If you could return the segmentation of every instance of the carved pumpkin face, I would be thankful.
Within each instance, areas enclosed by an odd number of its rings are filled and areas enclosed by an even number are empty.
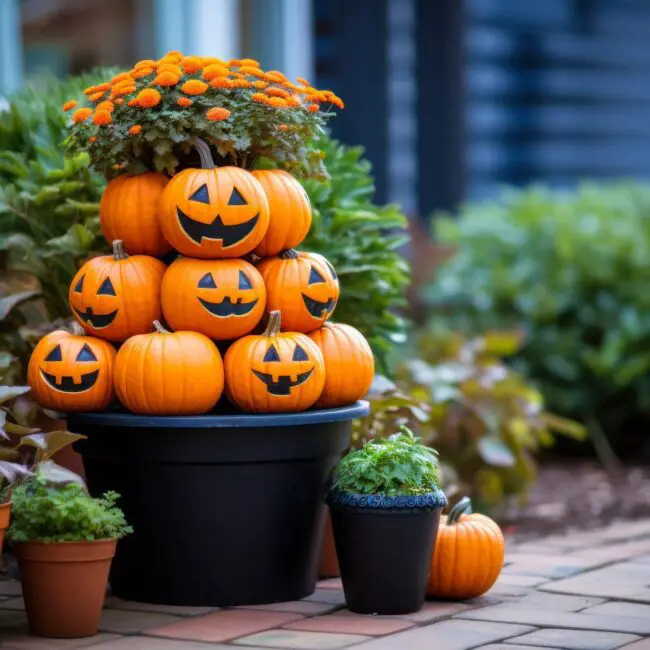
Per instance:
[[[196,258],[230,258],[241,257],[252,251],[260,242],[266,233],[269,223],[269,203],[262,186],[250,172],[237,167],[214,167],[208,147],[207,153],[202,149],[202,169],[185,169],[171,179],[164,191],[161,204],[161,226],[165,237],[176,250],[185,255]]]
[[[28,370],[28,381],[35,398],[42,407],[65,412],[102,410],[114,399],[113,378],[113,366],[116,353],[112,345],[103,340],[82,335],[74,335],[62,330],[57,330],[43,337],[34,350],[30,359]]]
[[[233,340],[251,332],[259,322],[264,312],[266,300],[266,291],[262,277],[254,266],[243,260],[198,260],[179,257],[167,270],[163,280],[161,298],[165,319],[174,330],[184,330],[197,331],[215,340]]]
[[[69,292],[69,304],[76,319],[87,332],[112,341],[122,341],[133,335],[149,331],[151,327],[151,321],[161,318],[160,295],[160,288],[166,265],[155,258],[139,255],[129,257],[124,253],[121,243],[118,239],[114,244],[113,256],[102,256],[91,259],[81,268],[73,279]]]
[[[323,358],[318,346],[305,335],[298,333],[280,333],[280,313],[276,311],[271,314],[267,328],[261,336],[249,335],[234,342],[229,348],[225,357],[225,371],[227,392],[230,400],[245,411],[266,413],[302,411],[310,407],[319,396],[324,386],[325,374]]]
[[[323,256],[315,253],[299,252],[287,250],[278,257],[263,260],[258,267],[267,287],[267,311],[281,310],[283,330],[307,333],[319,328],[334,311],[340,292],[338,278],[333,268]]]

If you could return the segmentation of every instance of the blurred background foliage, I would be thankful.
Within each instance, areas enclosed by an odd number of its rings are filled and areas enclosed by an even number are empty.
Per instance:
[[[517,327],[525,334],[523,345],[514,358],[516,368],[530,376],[540,387],[551,409],[587,423],[597,445],[603,428],[617,453],[650,451],[645,431],[650,410],[650,247],[650,186],[638,183],[620,182],[604,184],[585,183],[573,192],[553,192],[538,186],[523,190],[506,190],[495,200],[465,205],[454,215],[444,215],[434,219],[435,239],[444,245],[454,247],[458,251],[441,266],[423,293],[428,303],[449,326],[469,335],[493,328]]]

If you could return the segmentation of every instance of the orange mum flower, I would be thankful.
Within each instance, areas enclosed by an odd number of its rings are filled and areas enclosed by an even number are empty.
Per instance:
[[[262,78],[264,78],[265,74],[263,71],[256,67],[250,66],[243,66],[239,68],[239,72],[244,74],[251,75]]]
[[[157,62],[151,59],[145,59],[147,60],[143,60],[139,61],[135,64],[134,69],[145,68],[150,68],[148,67],[154,68],[158,66]]]
[[[72,117],[73,122],[78,124],[84,122],[90,117],[92,113],[92,109],[85,107],[76,110]]]
[[[184,97],[180,97],[176,102],[179,106],[184,108],[190,106],[194,103],[188,98]]]
[[[71,110],[77,106],[77,101],[73,100],[70,100],[63,104],[62,111],[67,112]]]
[[[263,104],[268,104],[270,100],[270,99],[266,94],[262,93],[255,93],[251,95],[251,100]]]
[[[262,89],[266,88],[269,84],[265,81],[257,80],[252,82],[252,86],[256,88],[257,89]]]
[[[114,109],[114,105],[113,102],[107,100],[98,104],[95,110],[98,111],[105,111],[111,113],[112,113]]]
[[[133,98],[135,99],[130,100],[127,105],[130,107],[136,107],[140,106],[140,103],[138,99],[137,98]]]
[[[224,77],[215,77],[210,83],[211,88],[234,88],[234,82]]]
[[[93,123],[96,125],[101,126],[110,124],[112,121],[111,114],[107,111],[96,111],[93,118]]]
[[[158,74],[151,83],[158,86],[174,86],[178,84],[180,80],[179,76],[175,75],[170,72],[164,72]]]
[[[228,63],[229,66],[233,66],[238,67],[242,65],[242,63],[240,59],[230,59]]]
[[[206,118],[210,121],[222,121],[228,119],[231,113],[229,110],[221,107],[213,107],[206,112]]]
[[[137,88],[134,84],[130,86],[123,87],[117,90],[115,90],[111,93],[111,97],[114,98],[129,94],[136,92]]]
[[[192,79],[185,82],[181,87],[181,91],[189,95],[200,95],[206,92],[209,86],[205,83],[199,80]]]
[[[140,79],[144,77],[148,76],[154,73],[155,72],[154,68],[148,67],[143,67],[138,69],[134,72],[132,76],[136,79]]]
[[[198,57],[190,57],[192,56],[184,58],[181,64],[184,70],[188,74],[192,74],[197,72],[203,68],[203,64]]]
[[[285,81],[281,83],[283,86],[292,90],[297,91],[301,89],[301,87],[289,81]]]
[[[168,72],[180,78],[183,74],[183,69],[178,65],[170,63],[165,63],[167,64],[160,65],[157,70],[158,74],[162,74],[163,73]]]
[[[142,128],[141,125],[135,125],[131,126],[127,132],[131,135],[137,135],[141,132]]]
[[[104,97],[105,93],[105,91],[101,91],[101,92],[94,93],[90,95],[89,96],[89,100],[93,102],[96,102],[100,100]]]
[[[119,89],[124,87],[133,85],[135,82],[134,78],[129,75],[122,80],[114,84],[113,83],[112,91]]]
[[[183,59],[184,57],[183,53],[178,50],[171,50],[165,54],[163,58],[174,58],[178,60],[179,61]]]
[[[239,60],[239,66],[247,66],[256,68],[260,68],[260,64],[259,61],[253,59],[247,58]]]
[[[91,136],[88,140],[90,143],[94,143],[97,139],[95,136]]]
[[[253,85],[248,81],[244,79],[236,79],[231,82],[231,87],[236,88],[249,88]]]
[[[273,97],[269,98],[267,103],[272,106],[279,108],[286,108],[288,104],[287,104],[286,100],[278,97]]]
[[[224,60],[214,57],[198,57],[202,63],[204,67],[208,66],[212,64],[218,64],[227,67],[228,65]]]
[[[302,104],[299,99],[294,96],[290,96],[285,100],[288,107],[300,107]]]
[[[307,87],[311,86],[310,82],[309,82],[305,79],[301,77],[297,77],[296,80],[302,85]]]
[[[110,81],[109,83],[112,87],[113,86],[119,83],[119,82],[131,79],[131,75],[127,72],[125,72],[114,76]]]
[[[273,70],[265,73],[265,78],[272,82],[281,83],[286,81],[286,76],[279,71]]]
[[[281,124],[278,126],[278,130],[284,132],[288,131],[290,129],[289,125],[285,124]]]
[[[207,66],[203,69],[202,77],[209,81],[214,79],[218,77],[227,77],[230,72],[228,68],[219,64],[215,63]]]
[[[123,104],[124,100],[124,99],[120,97],[121,98],[117,98],[114,103],[118,105],[119,105]]]
[[[332,93],[329,97],[329,101],[340,109],[344,109],[345,105],[342,99],[336,95]]]
[[[311,113],[314,113],[319,111],[320,109],[319,105],[315,103],[312,103],[307,106],[307,110]]]
[[[110,88],[110,84],[106,83],[105,83],[89,87],[84,90],[84,94],[89,95],[99,92],[104,92]]]
[[[280,97],[285,99],[290,97],[290,93],[284,89],[273,87],[265,89],[265,93],[270,96]]]
[[[136,104],[134,105],[139,105],[140,107],[147,108],[153,107],[159,104],[161,100],[161,96],[159,92],[154,89],[149,88],[141,91],[135,99]],[[131,106],[131,102],[129,102],[129,106]]]

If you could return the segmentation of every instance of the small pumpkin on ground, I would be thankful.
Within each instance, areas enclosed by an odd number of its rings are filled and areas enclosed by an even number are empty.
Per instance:
[[[269,203],[263,188],[253,174],[241,168],[232,166],[216,167],[209,147],[205,142],[197,139],[194,144],[201,158],[201,169],[189,168],[178,173],[169,182],[164,191],[161,204],[160,222],[165,239],[179,252],[190,257],[201,258],[232,258],[241,257],[252,251],[265,236],[269,223]]]
[[[147,172],[136,176],[126,175],[118,176],[109,182],[103,194],[100,205],[100,228],[107,241],[122,240],[126,250],[130,255],[141,254],[157,257],[164,255],[171,249],[163,235],[159,222],[160,203],[164,189],[169,179],[161,173]]]
[[[267,311],[271,312],[277,310],[281,311],[283,331],[308,333],[320,327],[333,313],[340,294],[338,278],[334,269],[324,256],[316,253],[300,252],[290,249],[275,257],[265,259],[257,266],[264,279],[267,290]]]
[[[482,514],[472,513],[471,500],[465,496],[452,508],[447,516],[442,518],[433,552],[427,591],[427,596],[434,598],[460,600],[477,597],[485,593],[494,585],[500,574],[504,561],[504,538],[500,528],[493,520]]]
[[[363,335],[356,329],[350,325],[326,322],[323,326],[308,335],[319,347],[323,355],[326,373],[325,386],[315,406],[319,408],[332,408],[351,404],[368,394],[374,375],[374,359],[371,348]]]
[[[265,413],[278,412],[292,412],[306,410],[316,401],[322,391],[325,380],[325,369],[322,354],[316,344],[305,335],[294,332],[280,333],[281,319],[279,310],[270,314],[268,325],[262,335],[249,335],[234,342],[229,348],[225,356],[226,391],[230,400],[245,411]]]
[[[222,358],[215,344],[203,334],[189,331],[170,332],[163,328],[158,321],[154,321],[155,332],[135,336],[127,340],[120,348],[115,361],[115,388],[121,404],[134,413],[152,415],[195,415],[207,413],[216,405],[223,391],[224,379]]]
[[[200,260],[180,257],[168,267],[163,280],[161,297],[163,313],[168,324],[175,330],[189,330],[199,332],[215,340],[234,340],[249,333],[256,327],[263,315],[266,301],[266,290],[260,273],[253,265],[241,259],[223,260]]]
[[[113,242],[113,254],[94,258],[84,264],[72,280],[69,292],[69,303],[75,318],[87,332],[112,341],[123,341],[129,337],[150,331],[152,321],[161,318],[160,290],[166,267],[160,260],[144,255],[129,256],[125,253],[121,239]]]
[[[252,172],[263,188],[269,201],[270,213],[270,220],[268,229],[264,237],[254,251],[259,257],[268,257],[278,255],[281,251],[297,247],[304,239],[308,233],[312,219],[312,210],[308,195],[300,183],[286,171],[277,169],[257,170]]]
[[[84,330],[75,323],[74,334],[64,330],[57,330],[48,334],[41,339],[32,353],[28,367],[28,381],[35,399],[42,407],[62,412],[100,411],[106,408],[115,398],[113,375],[116,352],[111,344],[103,340],[85,335]]]

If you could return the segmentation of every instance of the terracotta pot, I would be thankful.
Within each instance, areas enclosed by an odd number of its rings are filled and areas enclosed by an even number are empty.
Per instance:
[[[116,540],[103,540],[92,542],[59,542],[47,544],[42,542],[22,542],[13,545],[18,560],[30,635],[57,638],[74,638],[90,636],[97,634],[111,563],[116,547]]]
[[[9,526],[10,521],[11,505],[11,502],[0,504],[0,556],[2,552],[5,531]]]
[[[332,578],[336,578],[340,577],[340,572],[338,559],[335,546],[330,512],[328,506],[322,544],[319,568],[319,576],[321,579]]]

